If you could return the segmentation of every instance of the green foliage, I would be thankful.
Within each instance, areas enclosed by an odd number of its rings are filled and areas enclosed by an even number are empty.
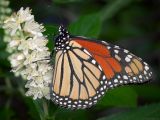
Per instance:
[[[71,3],[80,2],[84,0],[54,0],[55,3],[65,4],[67,3]]]
[[[123,9],[133,1],[134,0],[113,0],[115,1],[110,1],[109,4],[106,5],[100,12],[101,19],[104,20],[112,18],[115,14],[119,12],[119,10]]]
[[[4,32],[3,29],[0,29],[0,59],[4,59],[8,56],[7,52],[4,51],[4,50],[6,46],[6,45],[3,41],[3,36]]]
[[[14,110],[10,109],[10,101],[6,101],[8,102],[4,105],[4,107],[0,109],[0,118],[4,120],[10,120],[15,114]]]
[[[8,54],[5,50],[6,45],[3,41],[3,36],[4,32],[0,27],[0,61],[1,59],[0,66],[0,77],[5,77],[10,75],[11,74],[7,73],[6,69],[8,68],[10,64],[8,63],[10,62],[6,61],[6,59],[8,56]]]
[[[137,93],[139,97],[143,97],[144,99],[148,99],[158,101],[160,101],[160,94],[157,94],[157,91],[160,91],[160,87],[157,85],[148,84],[148,85],[139,86],[135,86],[133,87],[136,92]]]
[[[100,11],[93,14],[81,16],[77,21],[72,23],[71,25],[70,23],[69,30],[72,31],[73,36],[74,35],[79,35],[87,37],[96,38],[98,37],[100,33],[102,28],[102,24],[104,20],[107,20],[115,15],[118,11],[119,10],[124,7],[132,1],[133,0],[125,0],[125,2],[121,0],[116,0],[118,1],[112,2],[108,5],[107,5]]]
[[[56,27],[53,25],[45,25],[45,32],[43,33],[47,36],[48,42],[49,40],[48,47],[51,49],[49,50],[53,50],[54,40],[57,34],[58,27]]]
[[[116,88],[112,90],[109,90],[106,94],[104,98],[102,98],[102,99],[97,105],[98,108],[103,108],[109,106],[124,107],[136,107],[137,105],[137,97],[138,97],[136,92],[130,87],[123,87],[125,86],[117,88]]]
[[[75,111],[62,109],[60,109],[56,111],[55,118],[57,120],[65,120],[63,119],[68,120],[88,120],[89,116],[89,114],[87,113],[90,113],[85,110],[79,110]]]
[[[36,101],[34,101],[30,98],[24,98],[24,101],[27,106],[28,110],[28,115],[31,116],[32,119],[35,120],[40,119],[41,114],[37,111],[39,111],[39,107],[38,109],[37,104],[36,106],[34,102]]]
[[[97,120],[136,120],[134,119],[139,120],[159,120],[160,118],[160,113],[159,115],[160,111],[160,103],[157,104],[147,105],[143,107],[141,107],[125,112],[120,113],[113,115],[112,115],[108,117],[105,117]]]
[[[95,38],[99,36],[98,35],[100,34],[101,26],[102,28],[102,23],[100,19],[99,14],[90,14],[92,15],[82,16],[75,22],[71,24],[70,23],[69,30],[70,31],[71,31],[73,35],[79,35],[87,37],[91,37]]]

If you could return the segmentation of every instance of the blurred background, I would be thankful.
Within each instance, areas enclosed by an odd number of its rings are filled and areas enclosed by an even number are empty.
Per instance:
[[[36,100],[36,101],[31,98],[24,95],[25,87],[24,89],[25,82],[22,78],[16,77],[9,71],[11,70],[9,62],[7,60],[8,54],[5,50],[6,45],[3,41],[4,31],[0,28],[0,119],[3,120],[71,120],[141,120],[160,120],[160,48],[160,0],[10,0],[9,8],[13,11],[17,11],[22,7],[30,7],[35,18],[39,23],[43,23],[46,29],[47,30],[43,33],[48,36],[49,41],[48,45],[51,51],[53,48],[53,37],[56,35],[59,24],[63,24],[67,26],[71,34],[104,40],[111,43],[119,45],[129,50],[133,53],[142,58],[152,67],[155,78],[148,83],[140,85],[131,85],[119,87],[108,91],[104,97],[94,107],[84,110],[73,111],[61,108],[55,105],[51,102],[44,99]],[[4,7],[0,4],[0,17],[4,12]]]

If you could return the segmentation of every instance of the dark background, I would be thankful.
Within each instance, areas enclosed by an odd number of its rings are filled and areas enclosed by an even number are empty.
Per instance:
[[[63,24],[67,26],[71,34],[104,40],[111,43],[119,45],[129,50],[133,53],[142,58],[152,67],[155,78],[148,83],[140,85],[131,85],[119,87],[113,90],[109,90],[103,98],[99,101],[97,105],[89,109],[73,111],[64,109],[54,105],[53,103],[44,99],[34,101],[33,99],[24,95],[25,87],[24,89],[25,82],[20,78],[15,77],[10,71],[10,65],[7,59],[8,54],[5,50],[5,44],[3,41],[3,30],[0,28],[0,101],[0,119],[5,120],[74,120],[78,120],[82,119],[85,120],[89,119],[110,120],[160,120],[160,0],[51,0],[10,0],[10,8],[14,11],[18,11],[22,7],[30,7],[35,18],[39,23],[43,23],[46,29],[47,30],[43,33],[48,36],[49,41],[50,41],[48,45],[51,50],[53,49],[53,37],[56,35],[59,24]]]

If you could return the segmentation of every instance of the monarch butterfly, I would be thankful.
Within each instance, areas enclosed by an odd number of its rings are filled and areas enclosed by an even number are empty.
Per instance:
[[[103,96],[108,89],[116,87],[122,85],[132,83],[143,83],[150,80],[152,76],[152,73],[147,63],[142,61],[142,59],[134,55],[127,50],[123,49],[118,46],[102,41],[91,40],[85,37],[71,36],[63,26],[59,26],[59,34],[55,42],[55,68],[52,81],[51,88],[51,99],[57,104],[63,107],[73,109],[83,109],[88,108],[96,104],[99,99]]]

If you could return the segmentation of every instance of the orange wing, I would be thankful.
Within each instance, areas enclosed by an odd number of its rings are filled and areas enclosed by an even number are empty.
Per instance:
[[[97,61],[102,68],[108,80],[109,80],[114,77],[116,71],[117,72],[121,72],[122,69],[120,64],[116,59],[111,56],[110,51],[105,47],[106,46],[102,44],[98,44],[94,42],[84,40],[80,39],[76,39],[73,41],[75,41],[81,45],[90,52],[91,55],[92,53],[93,58]]]
[[[134,55],[127,50],[125,49],[123,49],[118,46],[110,44],[104,41],[94,41],[90,40],[80,37],[76,37],[71,39],[76,42],[85,48],[93,57],[95,59],[102,69],[106,77],[108,82],[109,88],[112,88],[119,85],[130,83],[142,83],[148,81],[152,78],[152,73],[147,63],[145,62],[140,58]]]

